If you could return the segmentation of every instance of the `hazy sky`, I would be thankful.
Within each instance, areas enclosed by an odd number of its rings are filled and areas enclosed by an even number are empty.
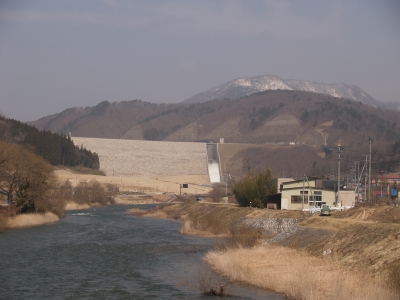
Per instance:
[[[111,102],[138,99],[150,102],[180,102],[198,93],[239,77],[273,74],[285,79],[296,79],[328,83],[341,83],[357,85],[379,101],[400,101],[400,0],[312,0],[308,1],[250,0],[162,0],[123,1],[103,0],[59,0],[0,0],[0,111],[9,117],[24,121],[34,120],[76,106],[93,106],[106,99]]]

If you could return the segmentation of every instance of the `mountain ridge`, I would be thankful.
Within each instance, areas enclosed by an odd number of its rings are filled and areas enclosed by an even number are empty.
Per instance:
[[[283,79],[275,75],[258,75],[260,76],[238,78],[201,93],[199,93],[183,101],[183,103],[200,103],[208,101],[226,99],[224,98],[234,99],[269,90],[288,90],[313,92],[333,96],[331,97],[348,99],[377,107],[392,109],[399,109],[399,104],[395,103],[387,103],[381,102],[375,99],[356,85],[347,85],[342,83],[332,84],[292,79]]]
[[[236,99],[227,99],[197,103],[156,104],[138,101],[103,102],[93,107],[66,110],[58,115],[47,117],[47,124],[43,118],[40,124],[43,129],[79,137],[187,142],[219,142],[222,137],[225,143],[239,146],[247,144],[257,148],[235,154],[231,162],[226,164],[231,174],[245,174],[249,167],[271,166],[275,173],[285,168],[285,174],[295,174],[301,169],[311,176],[329,173],[337,163],[335,150],[339,144],[347,150],[342,161],[343,167],[354,165],[354,160],[360,160],[360,156],[367,153],[369,146],[369,139],[373,139],[373,159],[381,164],[377,168],[392,171],[398,168],[400,159],[400,112],[375,107],[358,102],[313,92],[286,90],[268,90]]]
[[[349,132],[347,128],[355,128],[351,135],[363,132],[367,127],[373,137],[381,138],[382,133],[391,132],[390,136],[400,137],[400,129],[396,122],[399,112],[392,110],[384,110],[357,102],[313,92],[286,90],[269,90],[236,99],[228,99],[192,104],[185,103],[169,104],[157,104],[142,102],[140,100],[117,102],[104,101],[93,107],[79,108],[70,108],[58,114],[42,118],[35,122],[29,123],[39,128],[68,135],[71,131],[73,136],[108,138],[159,140],[174,141],[219,141],[219,138],[224,138],[226,142],[253,143],[309,143],[317,138],[319,144],[325,137],[320,130],[331,131],[329,139],[331,144],[337,144],[339,140],[331,136],[338,136],[336,131],[340,130]],[[358,136],[347,139],[351,142],[358,140]],[[379,133],[375,131],[374,126],[381,128]]]

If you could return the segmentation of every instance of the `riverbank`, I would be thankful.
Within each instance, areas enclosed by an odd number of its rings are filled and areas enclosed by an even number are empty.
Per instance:
[[[269,245],[250,248],[232,248],[221,251],[212,251],[206,255],[205,260],[215,271],[227,277],[231,281],[244,283],[271,290],[284,294],[290,299],[305,299],[310,300],[333,299],[349,300],[384,299],[391,300],[400,298],[396,292],[389,290],[383,276],[374,276],[370,274],[352,270],[336,261],[333,257],[328,258],[316,257],[310,255],[306,252],[282,246]]]
[[[399,285],[400,227],[396,220],[400,220],[400,210],[395,207],[356,208],[352,210],[336,214],[329,218],[309,215],[300,212],[261,210],[203,203],[191,201],[183,204],[163,205],[158,209],[171,218],[179,218],[184,221],[181,233],[206,236],[230,236],[236,226],[249,226],[258,231],[261,243],[254,247],[242,246],[220,247],[206,255],[205,259],[213,269],[231,280],[278,291],[293,299],[399,299]]]
[[[58,221],[59,217],[51,212],[47,212],[43,214],[32,213],[30,214],[24,214],[16,215],[13,211],[9,211],[6,207],[1,207],[0,212],[0,233],[8,229],[27,227],[43,225],[53,223]]]
[[[59,221],[60,217],[55,214],[51,212],[22,214],[15,215],[13,211],[4,210],[0,215],[0,232],[9,229],[28,227],[39,226],[54,223]],[[98,207],[101,205],[95,204],[90,205],[86,203],[84,204],[79,204],[75,202],[71,201],[67,201],[64,209],[65,211],[72,210],[81,210],[88,209],[94,207]]]
[[[22,214],[9,218],[6,227],[9,228],[18,228],[36,226],[53,223],[59,221],[59,217],[51,212],[47,212],[43,214],[34,213],[36,214]]]
[[[117,204],[127,205],[138,204],[156,204],[163,203],[167,201],[169,201],[175,198],[176,197],[172,194],[164,194],[158,193],[160,194],[125,194],[114,196],[114,203]]]
[[[37,226],[53,223],[59,221],[59,217],[53,213],[49,212],[44,213],[16,214],[13,210],[9,210],[7,206],[3,206],[0,212],[0,232],[1,232],[7,229]],[[162,194],[142,195],[118,195],[114,197],[114,204],[128,205],[137,204],[151,204],[162,203],[168,200],[175,198],[175,196],[167,194]],[[71,200],[65,202],[64,211],[79,210],[83,210],[103,206],[98,203],[77,203]],[[152,217],[161,217],[162,213],[154,216]]]
[[[9,211],[7,207],[1,207],[0,212],[0,233],[8,229],[27,227],[43,225],[53,223],[58,221],[59,217],[51,212],[47,212],[43,214],[39,213],[24,214],[16,215],[13,211]]]

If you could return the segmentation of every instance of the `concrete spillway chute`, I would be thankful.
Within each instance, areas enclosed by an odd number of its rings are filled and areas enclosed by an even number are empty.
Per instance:
[[[210,179],[210,182],[213,183],[221,182],[220,162],[218,150],[218,144],[206,144],[207,150],[207,159],[208,171]]]

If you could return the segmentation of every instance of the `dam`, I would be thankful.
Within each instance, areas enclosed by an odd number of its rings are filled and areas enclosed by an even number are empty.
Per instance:
[[[221,178],[220,173],[220,160],[218,152],[218,144],[212,144],[189,142],[175,142],[132,140],[93,138],[72,137],[74,144],[79,147],[83,147],[98,154],[100,162],[100,168],[107,176],[148,176],[161,175],[165,176],[182,175],[209,175],[211,183],[220,182]]]

